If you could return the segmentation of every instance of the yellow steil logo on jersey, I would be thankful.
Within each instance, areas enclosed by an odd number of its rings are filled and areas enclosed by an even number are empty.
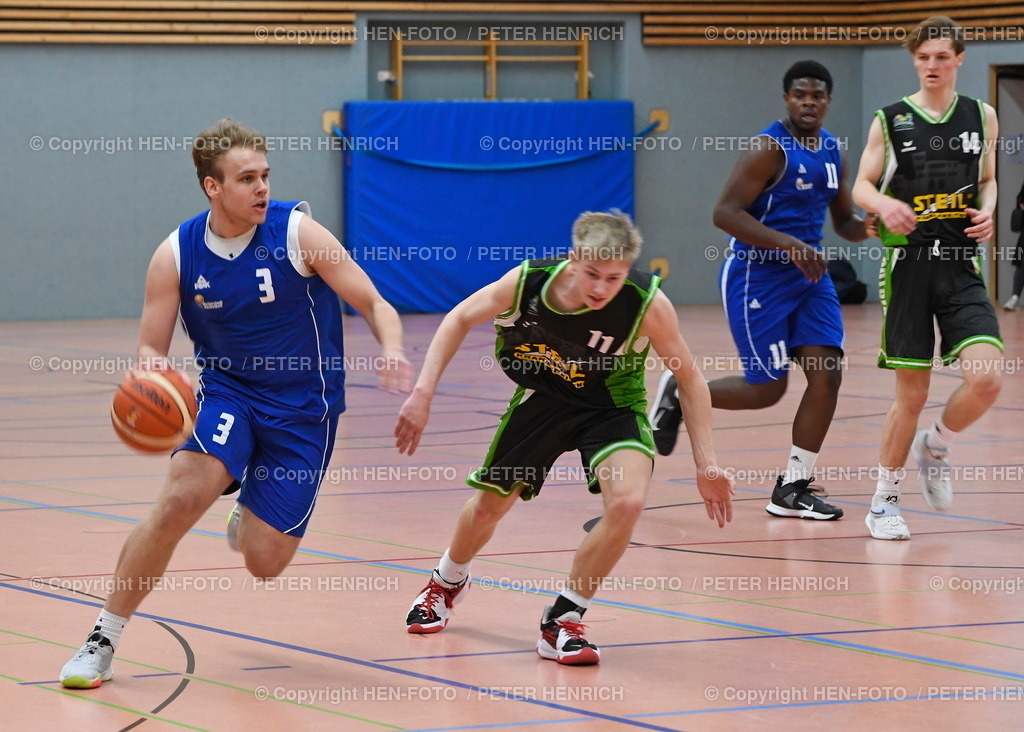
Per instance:
[[[913,200],[913,208],[917,216],[917,221],[927,221],[937,219],[950,219],[967,218],[964,209],[970,205],[967,194],[958,192],[948,194],[944,193],[915,196]]]
[[[586,380],[586,375],[580,368],[578,363],[565,361],[556,350],[545,344],[532,344],[528,343],[517,346],[513,353],[514,358],[527,362],[538,364],[570,383],[576,388],[584,388]]]

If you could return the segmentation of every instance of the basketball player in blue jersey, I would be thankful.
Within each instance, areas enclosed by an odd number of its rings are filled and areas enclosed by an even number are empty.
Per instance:
[[[908,540],[911,535],[900,509],[900,483],[910,453],[918,464],[920,488],[930,508],[944,511],[953,502],[948,455],[956,436],[982,416],[995,401],[1001,388],[1002,348],[998,322],[981,274],[978,244],[991,238],[997,195],[995,170],[998,129],[995,112],[989,105],[956,92],[957,73],[964,60],[964,31],[947,16],[932,16],[910,32],[904,44],[911,53],[921,86],[917,92],[875,112],[853,191],[857,204],[880,215],[879,235],[886,250],[880,273],[880,297],[883,308],[883,334],[878,366],[896,370],[895,397],[883,426],[878,482],[865,522],[873,538],[884,540]],[[918,421],[927,401],[935,355],[935,325],[941,334],[939,360],[946,365],[959,358],[963,380],[947,401],[940,417],[927,429],[917,431]]]
[[[833,417],[841,382],[844,332],[838,298],[821,249],[822,229],[826,211],[830,213],[836,234],[854,243],[867,238],[863,220],[855,214],[839,141],[821,127],[831,99],[832,77],[826,68],[813,60],[795,63],[782,79],[787,118],[773,123],[752,140],[752,149],[739,160],[714,210],[714,224],[732,236],[721,272],[722,299],[745,374],[709,381],[713,407],[734,410],[759,409],[775,405],[787,390],[790,359],[802,368],[808,383],[793,422],[791,451],[786,469],[778,478],[766,510],[774,516],[834,521],[844,516],[842,509],[821,501],[822,489],[811,485],[814,465]],[[664,372],[650,411],[655,441],[661,455],[671,454],[685,409],[681,411],[672,372]]]
[[[192,151],[200,186],[209,200],[210,210],[182,224],[157,248],[148,270],[138,346],[140,363],[164,367],[177,318],[181,319],[202,369],[198,397],[199,409],[193,436],[172,455],[166,484],[152,512],[136,526],[124,544],[114,575],[114,586],[86,643],[63,668],[59,679],[64,687],[93,688],[112,678],[111,660],[125,624],[164,572],[178,542],[217,499],[239,482],[241,493],[228,527],[229,545],[243,553],[247,569],[257,578],[274,578],[288,565],[303,536],[333,449],[338,418],[345,406],[340,296],[365,317],[382,350],[381,386],[391,392],[408,391],[409,365],[403,354],[400,318],[332,234],[310,217],[307,204],[271,201],[265,139],[228,118],[198,135]]]
[[[598,664],[601,652],[585,638],[581,619],[596,591],[624,553],[643,507],[655,453],[646,413],[645,362],[650,346],[676,367],[681,399],[690,417],[690,433],[698,487],[708,516],[723,526],[731,519],[732,482],[716,465],[711,436],[710,400],[706,384],[679,332],[675,310],[659,288],[660,278],[631,268],[643,242],[629,217],[620,213],[584,213],[573,226],[573,249],[567,258],[528,261],[459,303],[443,320],[430,345],[418,381],[401,410],[394,435],[400,452],[414,453],[428,419],[431,401],[443,372],[472,327],[493,319],[498,335],[496,350],[499,364],[517,386],[482,466],[466,481],[478,491],[462,508],[450,546],[406,617],[410,633],[435,633],[447,626],[453,603],[463,598],[470,585],[470,563],[491,537],[499,521],[517,501],[537,496],[554,461],[565,452],[579,450],[591,492],[602,494],[605,514],[584,539],[576,553],[567,586],[543,613],[536,650],[543,658],[569,665]]]

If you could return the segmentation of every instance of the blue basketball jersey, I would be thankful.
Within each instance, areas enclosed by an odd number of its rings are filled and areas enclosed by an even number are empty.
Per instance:
[[[318,422],[344,411],[343,335],[339,297],[319,276],[301,274],[296,268],[298,218],[310,212],[306,202],[270,202],[265,223],[257,226],[251,241],[230,259],[213,251],[207,243],[208,211],[180,225],[171,236],[172,246],[176,246],[181,300],[179,313],[201,369],[200,399],[206,390],[225,390],[252,403],[264,414],[304,422]],[[294,245],[289,249],[289,229]]]
[[[823,128],[820,133],[819,150],[808,149],[793,136],[781,121],[777,121],[758,133],[776,140],[786,156],[786,163],[782,175],[774,183],[764,190],[747,210],[756,219],[769,228],[791,235],[809,245],[820,250],[824,220],[829,204],[838,192],[842,173],[842,158],[837,139]],[[746,253],[755,250],[749,257],[756,261],[779,261],[783,253],[748,244],[733,237],[729,245],[733,251]]]

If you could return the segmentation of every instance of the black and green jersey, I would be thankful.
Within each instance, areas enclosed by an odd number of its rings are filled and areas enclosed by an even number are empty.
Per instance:
[[[937,241],[944,245],[974,246],[975,242],[962,232],[972,224],[964,209],[978,206],[979,182],[983,167],[983,152],[986,148],[985,112],[981,101],[958,94],[947,111],[938,121],[907,98],[875,112],[881,123],[885,146],[885,167],[877,188],[883,193],[908,204],[917,215],[917,228],[907,236],[891,233],[880,223],[881,240],[885,246],[919,245],[938,246]]]
[[[585,308],[570,313],[559,311],[548,298],[548,286],[568,263],[569,259],[542,259],[522,262],[514,303],[494,320],[497,330],[496,355],[503,370],[517,385],[547,393],[576,405],[600,408],[635,406],[645,399],[644,368],[649,346],[647,339],[637,337],[641,322],[658,289],[660,278],[631,268],[620,292],[601,310]]]

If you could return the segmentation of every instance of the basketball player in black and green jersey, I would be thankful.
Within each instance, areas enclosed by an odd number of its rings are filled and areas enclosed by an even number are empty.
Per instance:
[[[584,638],[581,618],[599,586],[622,556],[643,507],[653,463],[654,447],[646,412],[645,363],[651,345],[670,366],[677,379],[696,467],[696,481],[708,516],[722,526],[731,519],[732,480],[717,466],[711,436],[711,405],[708,387],[679,331],[676,313],[659,286],[660,278],[631,268],[641,248],[641,237],[628,216],[619,212],[582,214],[573,225],[573,248],[566,258],[528,261],[459,303],[443,320],[430,345],[416,387],[401,409],[394,435],[400,452],[414,453],[427,421],[431,401],[443,371],[472,327],[493,319],[498,333],[496,349],[499,364],[517,386],[483,464],[467,481],[479,491],[463,506],[452,541],[427,585],[415,600],[406,619],[409,633],[434,633],[446,627],[453,602],[465,595],[470,583],[469,563],[493,535],[496,525],[518,499],[529,500],[539,493],[547,473],[560,454],[579,450],[591,492],[602,494],[605,514],[583,540],[575,556],[567,586],[543,614],[537,651],[542,657],[573,666],[599,663],[599,649]]]
[[[919,91],[877,112],[873,120],[853,191],[856,204],[880,215],[879,236],[887,248],[880,273],[880,294],[884,319],[879,366],[896,370],[896,395],[884,423],[877,488],[865,523],[875,539],[904,540],[911,536],[899,509],[899,481],[910,452],[920,467],[921,489],[930,508],[944,511],[952,501],[948,452],[958,433],[977,420],[994,402],[1001,388],[1001,341],[996,316],[980,273],[978,245],[991,237],[996,199],[995,144],[998,133],[995,112],[989,105],[956,92],[957,71],[965,59],[962,29],[946,16],[932,16],[911,31],[904,45],[911,52],[921,85]],[[936,321],[941,335],[940,358],[945,365],[959,358],[963,381],[947,402],[940,418],[928,429],[914,433],[927,399],[935,351],[934,328]]]

